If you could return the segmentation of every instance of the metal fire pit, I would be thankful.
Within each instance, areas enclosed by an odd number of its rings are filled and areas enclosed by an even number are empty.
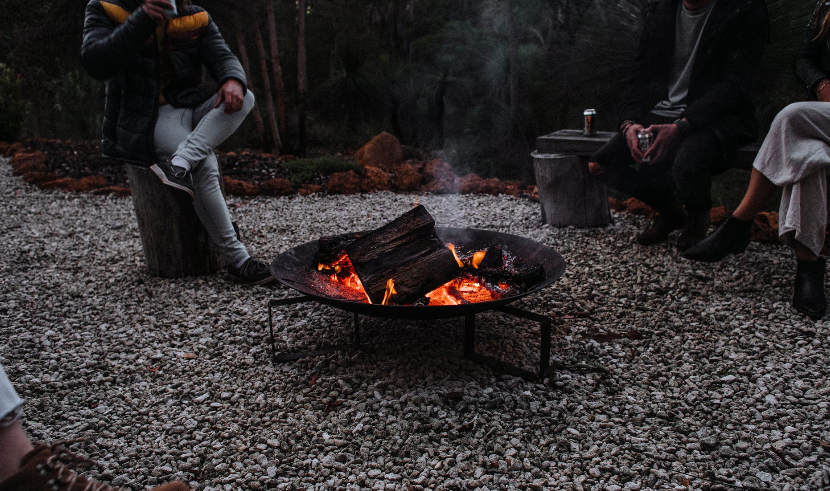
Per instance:
[[[445,228],[437,227],[436,231],[445,243],[451,243],[465,250],[483,250],[491,246],[501,246],[512,255],[517,266],[530,266],[541,265],[545,272],[545,280],[519,294],[492,301],[459,305],[421,306],[381,305],[355,301],[335,296],[322,287],[323,276],[315,270],[317,247],[317,240],[298,246],[276,257],[270,266],[272,274],[280,283],[301,293],[299,297],[269,300],[269,329],[273,362],[284,362],[347,348],[360,346],[359,315],[379,318],[424,320],[461,317],[465,317],[464,356],[472,360],[506,372],[526,376],[530,372],[475,352],[475,313],[495,310],[539,323],[541,350],[538,376],[542,378],[549,365],[551,325],[551,318],[508,305],[513,302],[544,289],[559,279],[565,271],[565,261],[556,251],[540,243],[514,235],[477,229]],[[277,353],[273,325],[273,308],[312,301],[322,303],[352,313],[354,317],[354,345],[329,347],[312,352]]]

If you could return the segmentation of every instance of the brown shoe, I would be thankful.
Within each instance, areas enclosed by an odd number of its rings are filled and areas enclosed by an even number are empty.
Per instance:
[[[19,471],[0,483],[0,491],[117,491],[123,489],[110,486],[87,478],[76,473],[67,466],[72,464],[89,465],[93,462],[75,455],[60,444],[55,444],[51,446],[41,444],[24,457]],[[190,491],[189,487],[180,482],[173,482],[152,489],[156,491]]]
[[[642,245],[654,245],[666,241],[670,233],[675,230],[682,228],[685,222],[685,214],[679,206],[658,210],[656,217],[651,221],[648,227],[636,236],[636,241]]]
[[[685,225],[677,241],[676,247],[678,251],[683,252],[702,241],[706,237],[710,223],[710,218],[709,211],[703,212],[691,212],[687,214]]]

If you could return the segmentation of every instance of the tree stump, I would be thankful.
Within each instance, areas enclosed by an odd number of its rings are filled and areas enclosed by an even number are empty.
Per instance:
[[[558,227],[573,226],[581,228],[600,227],[610,224],[611,219],[610,210],[605,185],[592,176],[585,165],[577,155],[551,154],[533,152],[535,174],[539,193],[543,223]]]
[[[126,169],[146,263],[151,275],[166,278],[174,278],[214,274],[219,268],[220,260],[206,231],[196,213],[191,200],[187,194],[173,190],[162,184],[158,177],[147,168],[126,163]]]

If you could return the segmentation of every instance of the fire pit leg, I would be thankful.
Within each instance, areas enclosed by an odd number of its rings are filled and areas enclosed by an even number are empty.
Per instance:
[[[281,363],[291,361],[295,361],[307,357],[339,351],[355,347],[360,348],[359,322],[358,315],[354,313],[355,329],[355,345],[342,345],[326,347],[314,351],[300,352],[293,352],[277,353],[273,324],[273,308],[275,307],[291,305],[313,301],[317,300],[313,298],[305,295],[304,296],[281,299],[270,300],[268,303],[268,321],[272,363]]]
[[[544,378],[545,373],[550,365],[551,333],[552,323],[550,317],[538,314],[514,307],[510,306],[504,306],[497,310],[511,315],[540,323],[540,354],[539,377]]]
[[[475,354],[475,315],[473,314],[465,316],[464,346],[464,357],[470,359],[474,358]]]

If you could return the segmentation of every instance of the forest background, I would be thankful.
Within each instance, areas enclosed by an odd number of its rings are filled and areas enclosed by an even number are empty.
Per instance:
[[[396,135],[409,152],[436,155],[451,163],[459,176],[472,171],[482,176],[533,181],[531,153],[537,136],[563,128],[580,128],[584,108],[597,108],[599,130],[612,130],[629,60],[633,57],[641,20],[639,13],[648,0],[251,0],[240,2],[193,0],[208,10],[233,51],[250,66],[249,85],[257,97],[259,114],[249,118],[224,148],[253,148],[281,154],[314,155],[352,152],[382,130]],[[104,98],[103,83],[89,78],[80,65],[79,54],[86,0],[1,0],[0,11],[0,112],[0,140],[31,138],[99,140]],[[807,97],[792,73],[791,64],[816,0],[767,0],[771,21],[771,37],[754,89],[764,133],[775,114],[787,104]]]

